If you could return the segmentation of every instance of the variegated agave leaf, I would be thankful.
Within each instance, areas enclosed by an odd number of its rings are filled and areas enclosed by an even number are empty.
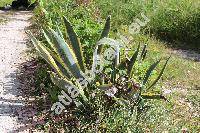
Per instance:
[[[57,65],[62,72],[65,77],[65,78],[70,79],[73,77],[71,73],[66,65],[63,61],[56,53],[52,51],[48,48],[46,46],[47,51],[51,54]]]
[[[59,76],[63,76],[61,71],[57,65],[55,61],[51,55],[46,48],[42,45],[40,43],[32,34],[33,33],[28,32],[29,37],[30,35],[31,40],[33,43],[35,47],[39,53],[50,65],[58,74]]]
[[[60,37],[58,33],[51,29],[51,35],[52,35],[56,50],[56,51],[64,62],[68,68],[75,78],[82,78],[83,76],[81,74],[81,70],[77,62],[78,62],[76,57],[73,51],[65,41],[62,37]]]
[[[106,20],[106,22],[102,33],[100,39],[107,37],[108,37],[108,36],[110,29],[110,24],[111,16],[108,16]],[[101,44],[98,48],[97,54],[98,53],[99,55],[102,51],[103,44],[102,46]]]
[[[54,84],[56,84],[58,87],[68,91],[68,88],[66,87],[70,86],[76,88],[78,88],[69,80],[68,80],[65,78],[58,77],[55,73],[51,72],[51,74],[50,72],[51,78]],[[88,101],[87,97],[86,97],[82,88],[80,87],[78,87],[79,92],[81,95],[84,101]]]
[[[168,101],[167,98],[160,94],[148,93],[142,93],[141,96],[142,98],[147,99],[157,99],[158,100],[162,99],[166,101]]]
[[[56,24],[56,30],[58,33],[60,37],[64,39],[63,35],[57,23]]]
[[[136,51],[133,55],[128,64],[128,72],[126,72],[130,75],[129,76],[132,74],[132,70],[136,61],[137,61],[137,58],[139,53],[140,45],[138,45],[138,47]]]
[[[70,23],[67,19],[66,17],[63,17],[66,29],[71,43],[70,47],[71,46],[78,60],[78,63],[82,71],[85,72],[84,58],[83,57],[82,47],[78,38],[77,37],[77,36],[73,28]]]
[[[53,37],[51,33],[49,32],[50,31],[45,28],[42,28],[42,31],[45,38],[48,43],[49,45],[50,43],[51,48],[56,52],[56,48],[54,43],[53,42]],[[56,54],[57,54],[58,53],[56,53]]]
[[[45,30],[47,29],[43,28],[43,33],[48,43],[51,46],[52,50],[48,48],[46,48],[48,51],[52,56],[58,65],[58,67],[59,65],[61,69],[66,77],[70,79],[72,76],[72,74],[69,69],[65,62],[61,59],[61,56],[59,56],[58,49],[56,46],[56,43],[52,43],[54,42],[53,39],[53,34],[51,34],[50,30]]]

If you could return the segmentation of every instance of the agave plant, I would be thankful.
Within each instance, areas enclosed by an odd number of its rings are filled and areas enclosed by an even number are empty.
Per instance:
[[[120,63],[120,57],[116,56],[116,59],[113,60],[114,63],[110,66],[109,67],[113,68],[109,74],[111,75],[109,76],[107,75],[107,79],[108,84],[103,84],[98,86],[98,88],[106,91],[108,96],[112,96],[115,100],[119,101],[120,100],[127,103],[130,103],[130,101],[136,103],[142,99],[162,99],[166,100],[166,98],[160,94],[153,93],[147,91],[149,90],[158,82],[162,75],[165,69],[170,58],[170,57],[167,59],[163,67],[155,80],[148,86],[147,85],[147,84],[151,77],[152,72],[153,72],[161,61],[161,59],[157,61],[151,65],[150,66],[146,72],[144,77],[143,77],[141,82],[136,82],[133,76],[134,70],[134,65],[136,62],[143,63],[147,53],[147,45],[144,45],[141,52],[140,51],[140,45],[138,45],[138,47],[130,59],[127,58],[123,59]],[[120,71],[125,71],[125,73],[121,74]],[[115,92],[118,97],[118,98],[114,96]],[[105,38],[100,40],[101,41],[106,40]],[[107,41],[108,45],[109,41]],[[117,91],[119,92],[117,95]],[[103,81],[105,81],[104,78]]]
[[[78,85],[79,90],[81,95],[86,102],[88,100],[87,99],[82,88],[81,87],[76,81],[76,79],[84,78],[83,73],[84,73],[86,68],[85,67],[83,55],[83,51],[79,40],[70,23],[65,16],[64,18],[63,16],[65,26],[67,31],[70,42],[69,44],[65,41],[63,36],[58,26],[57,27],[57,31],[54,30],[50,28],[47,29],[43,28],[43,33],[45,38],[49,45],[49,47],[48,47],[44,44],[36,39],[30,32],[28,33],[35,47],[39,53],[46,61],[53,68],[54,72],[51,72],[51,77],[55,84],[61,88],[64,88],[63,84],[68,85]],[[107,37],[110,27],[110,18],[109,16],[106,22],[105,27],[102,33],[101,38]]]
[[[79,40],[72,26],[65,16],[63,17],[64,22],[68,36],[64,37],[58,26],[56,31],[50,28],[43,28],[43,33],[45,38],[49,45],[47,46],[41,42],[36,39],[30,32],[29,34],[31,39],[34,45],[39,53],[49,64],[54,70],[50,73],[52,81],[60,88],[67,90],[66,86],[76,86],[80,92],[81,98],[86,104],[90,95],[86,95],[86,90],[77,80],[86,78],[84,74],[87,70],[83,54],[83,50]],[[159,94],[149,94],[143,93],[143,90],[147,90],[154,86],[161,77],[163,73],[169,59],[165,63],[160,73],[157,78],[153,81],[151,85],[147,87],[146,85],[150,77],[152,72],[160,62],[160,60],[151,65],[147,71],[141,83],[135,83],[133,77],[133,71],[134,65],[137,61],[141,62],[145,59],[147,51],[145,45],[140,53],[140,44],[137,49],[130,59],[121,59],[120,55],[120,51],[119,46],[115,50],[115,56],[111,64],[104,65],[101,73],[93,73],[95,74],[94,78],[91,83],[88,84],[87,87],[93,86],[97,89],[104,90],[107,95],[111,97],[118,102],[124,101],[122,102],[128,103],[134,101],[130,99],[136,96],[134,102],[144,98],[145,99],[160,99],[164,97]],[[95,64],[95,60],[97,56],[102,56],[102,53],[105,49],[103,44],[106,44],[110,46],[118,46],[119,43],[115,39],[107,38],[109,33],[110,27],[110,15],[107,19],[102,33],[100,39],[97,43],[94,54],[92,67],[94,70]],[[69,43],[66,42],[64,38],[69,38]],[[121,71],[125,71],[125,73],[121,74]],[[110,69],[110,71],[106,70]]]

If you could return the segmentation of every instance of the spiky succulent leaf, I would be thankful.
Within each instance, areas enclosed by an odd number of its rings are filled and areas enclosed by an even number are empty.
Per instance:
[[[62,76],[62,72],[61,71],[57,65],[55,61],[51,55],[46,48],[42,45],[41,44],[32,34],[33,33],[28,32],[29,37],[30,35],[31,40],[33,43],[35,47],[40,54],[50,65],[60,76]]]
[[[58,51],[58,47],[56,47],[56,44],[53,38],[53,36],[49,28],[48,31],[46,28],[42,28],[42,31],[45,38],[48,43],[49,45],[50,43],[51,49],[55,50],[53,51],[57,53],[55,54],[59,54],[56,52]]]
[[[67,19],[66,17],[63,17],[66,29],[71,43],[71,46],[78,60],[78,63],[82,71],[85,72],[84,58],[83,57],[82,47],[78,38],[77,37],[77,36],[73,28],[70,23]]]
[[[71,73],[64,62],[63,61],[58,55],[57,57],[57,54],[52,51],[48,48],[46,47],[47,50],[51,55],[55,61],[57,65],[62,72],[64,76],[68,79],[71,79],[72,78],[71,74],[72,75]]]
[[[106,91],[107,90],[112,87],[112,84],[105,84],[97,86],[98,89]]]
[[[128,64],[128,74],[130,75],[136,61],[139,53],[140,45],[138,45],[138,47],[136,51],[133,55]]]
[[[145,44],[142,50],[140,58],[142,60],[144,60],[145,57],[147,52],[146,47],[147,49],[147,44]]]
[[[51,30],[47,30],[46,28],[43,28],[42,33],[43,31],[44,36],[46,39],[48,43],[49,45],[50,43],[50,45],[53,50],[53,51],[50,49],[46,47],[46,48],[48,51],[52,56],[56,62],[56,63],[65,76],[70,79],[72,77],[69,75],[72,75],[64,61],[63,61],[59,55],[56,51],[58,51],[56,47],[55,43],[51,43],[53,42],[53,36],[50,31]],[[60,33],[61,35],[61,31],[59,31]],[[57,28],[58,30],[60,29],[58,28]]]
[[[56,49],[59,54],[61,58],[65,63],[68,68],[71,72],[75,78],[82,78],[83,76],[81,74],[81,70],[77,62],[78,62],[75,55],[73,51],[70,47],[65,41],[62,37],[60,37],[58,33],[51,29],[51,31],[55,45]]]
[[[56,24],[56,29],[60,37],[64,38],[62,33],[57,23]]]
[[[110,29],[110,22],[111,16],[108,16],[106,20],[106,22],[102,33],[100,39],[107,37],[108,37],[108,36]],[[97,52],[99,55],[102,51],[102,49],[103,45],[100,45]]]
[[[153,71],[160,62],[162,60],[159,60],[157,61],[150,66],[148,70],[147,70],[143,81],[142,86],[146,86],[145,85],[147,82]]]
[[[162,76],[165,69],[169,60],[171,57],[171,55],[166,61],[159,75],[158,76],[155,80],[147,89],[149,89],[155,85],[161,77]]]
[[[81,94],[82,97],[84,101],[88,101],[87,97],[86,97],[82,88],[80,87],[77,88],[71,81],[66,79],[67,78],[62,78],[58,77],[55,73],[51,72],[50,71],[50,75],[53,82],[55,84],[60,88],[64,89],[64,90],[68,91],[68,88],[66,87],[70,86],[78,89],[80,94]]]
[[[142,96],[141,97],[145,99],[156,99],[158,100],[162,99],[166,101],[168,100],[164,97],[164,96],[160,94],[148,93],[144,93],[140,95]]]

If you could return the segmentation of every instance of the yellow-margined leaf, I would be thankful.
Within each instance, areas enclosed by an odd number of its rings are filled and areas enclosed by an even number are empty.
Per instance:
[[[78,60],[78,63],[82,71],[85,72],[85,68],[83,54],[81,45],[79,39],[78,39],[76,34],[70,23],[65,16],[64,18],[63,16],[65,25],[71,44],[71,46]]]
[[[61,77],[62,75],[62,73],[58,66],[57,66],[55,61],[51,55],[45,47],[41,45],[39,41],[32,35],[33,34],[29,32],[28,34],[30,37],[34,45],[40,54],[51,66]]]
[[[66,78],[71,79],[72,78],[72,74],[71,73],[64,62],[63,61],[58,55],[57,57],[57,54],[52,51],[48,48],[46,46],[47,51],[51,54],[55,61],[58,67],[59,67],[62,72],[65,77],[66,75]]]
[[[111,16],[108,16],[106,20],[106,22],[103,30],[101,35],[100,39],[107,37],[108,37],[108,36],[110,29],[110,24]],[[98,48],[97,54],[98,53],[99,55],[102,51],[103,45],[100,45]]]
[[[75,78],[83,78],[83,76],[81,74],[81,70],[77,62],[78,62],[76,57],[73,51],[65,41],[62,37],[60,37],[58,33],[51,29],[51,34],[52,34],[54,43],[56,48],[56,52],[58,53],[61,58],[65,63],[68,68]]]
[[[86,97],[82,88],[80,87],[79,87],[77,88],[74,84],[70,81],[65,78],[61,78],[56,75],[56,74],[52,72],[50,73],[52,81],[60,88],[64,89],[64,90],[68,89],[67,86],[70,86],[78,89],[76,90],[79,90],[79,92],[81,95],[84,101],[88,101],[87,97]]]

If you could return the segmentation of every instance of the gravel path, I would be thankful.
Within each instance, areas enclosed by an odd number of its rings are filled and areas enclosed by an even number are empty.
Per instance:
[[[4,16],[8,21],[4,24],[0,24],[0,133],[4,133],[17,132],[13,130],[15,130],[21,126],[23,126],[23,124],[18,121],[18,117],[16,115],[15,117],[15,112],[20,108],[25,105],[25,101],[24,100],[20,95],[20,83],[16,78],[16,76],[19,72],[19,67],[21,63],[25,62],[28,58],[25,51],[28,50],[26,43],[27,37],[25,33],[25,28],[30,25],[30,22],[27,20],[33,15],[29,12],[22,12],[9,13],[2,11],[0,11],[0,17]],[[27,132],[29,131],[25,131],[23,132]]]

